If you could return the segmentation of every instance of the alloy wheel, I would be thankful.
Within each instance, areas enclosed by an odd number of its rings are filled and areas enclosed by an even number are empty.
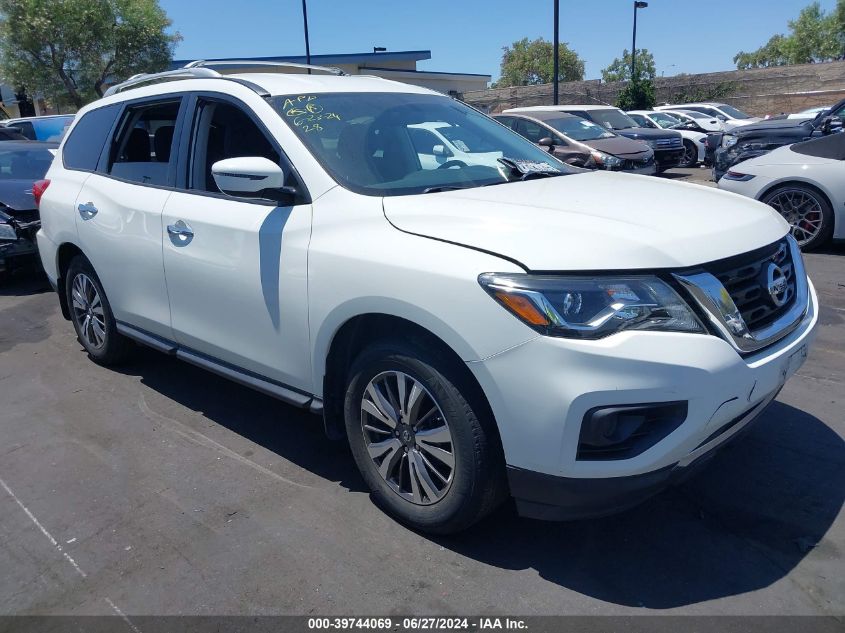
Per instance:
[[[819,234],[823,227],[823,215],[822,206],[817,197],[807,190],[794,188],[789,188],[780,191],[768,200],[768,204],[781,214],[791,226],[791,233],[800,246],[804,246]]]
[[[99,349],[104,346],[106,338],[105,318],[102,301],[95,285],[89,276],[83,273],[78,273],[73,281],[71,294],[74,317],[78,325],[80,334],[88,346],[94,349]]]
[[[452,484],[455,467],[455,456],[452,435],[447,421],[440,407],[429,391],[416,379],[400,371],[387,371],[376,375],[365,388],[361,404],[361,424],[367,450],[380,475],[395,492],[408,501],[418,505],[430,505],[442,499]]]
[[[694,166],[698,160],[698,150],[694,145],[686,144],[684,146],[684,154],[682,160],[682,165],[690,165]]]

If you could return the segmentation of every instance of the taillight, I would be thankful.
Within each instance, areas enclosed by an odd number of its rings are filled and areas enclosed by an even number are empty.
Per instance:
[[[34,183],[32,188],[32,192],[36,206],[40,206],[40,201],[43,194],[46,190],[50,184],[50,180],[46,179],[42,179],[44,180],[39,180]]]

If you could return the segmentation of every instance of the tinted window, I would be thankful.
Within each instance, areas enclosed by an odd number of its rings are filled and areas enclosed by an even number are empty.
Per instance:
[[[63,163],[65,168],[79,170],[94,171],[108,135],[120,110],[120,105],[116,104],[95,109],[85,114],[76,125],[63,147]]]
[[[513,128],[514,126],[514,118],[506,116],[495,116],[494,119],[506,126]]]
[[[21,180],[34,181],[43,178],[51,165],[54,156],[48,149],[41,147],[34,149],[22,149],[4,150],[0,144],[0,180]]]
[[[258,126],[242,109],[228,103],[209,100],[201,100],[196,111],[193,127],[191,156],[189,170],[189,189],[220,193],[212,175],[212,165],[221,160],[238,157],[264,157],[279,165],[282,157],[262,130]]]
[[[550,135],[540,126],[533,122],[522,119],[519,119],[516,126],[516,131],[523,136],[534,143],[538,143],[540,139],[541,139]]]
[[[161,102],[128,108],[124,114],[115,139],[111,147],[108,173],[116,177],[145,184],[168,185],[170,168],[175,165],[175,152],[171,152],[174,140],[174,133],[180,105],[180,100]]]
[[[20,132],[10,126],[9,128],[0,128],[0,140],[28,140]]]
[[[70,126],[73,120],[73,116],[65,117],[50,117],[42,119],[34,119],[31,123],[34,127],[34,132],[37,140],[48,141],[60,141],[65,132],[66,128]]]
[[[10,127],[18,131],[29,140],[37,140],[36,133],[32,123],[27,121],[17,121],[19,122],[12,123]]]

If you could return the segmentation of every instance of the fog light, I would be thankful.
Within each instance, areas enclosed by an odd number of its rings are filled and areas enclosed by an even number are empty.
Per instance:
[[[683,423],[687,417],[688,407],[687,401],[640,404],[600,407],[594,408],[586,413],[582,421],[576,460],[612,460],[627,459],[637,456],[666,437]]]

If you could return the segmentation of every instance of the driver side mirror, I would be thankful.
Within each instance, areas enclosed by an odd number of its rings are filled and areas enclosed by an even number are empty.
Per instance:
[[[453,154],[445,145],[441,144],[433,145],[432,152],[435,156],[447,158],[453,156]]]
[[[546,147],[551,154],[555,148],[555,143],[553,138],[549,137],[542,137],[536,144],[541,147]]]
[[[237,198],[262,199],[267,199],[284,204],[290,204],[297,193],[296,188],[284,185],[285,176],[281,167],[265,157],[236,157],[215,162],[212,166],[212,175],[217,186],[224,194]]]
[[[836,130],[841,130],[843,126],[843,122],[838,117],[830,116],[826,116],[822,121],[821,129],[824,134],[829,134]]]

